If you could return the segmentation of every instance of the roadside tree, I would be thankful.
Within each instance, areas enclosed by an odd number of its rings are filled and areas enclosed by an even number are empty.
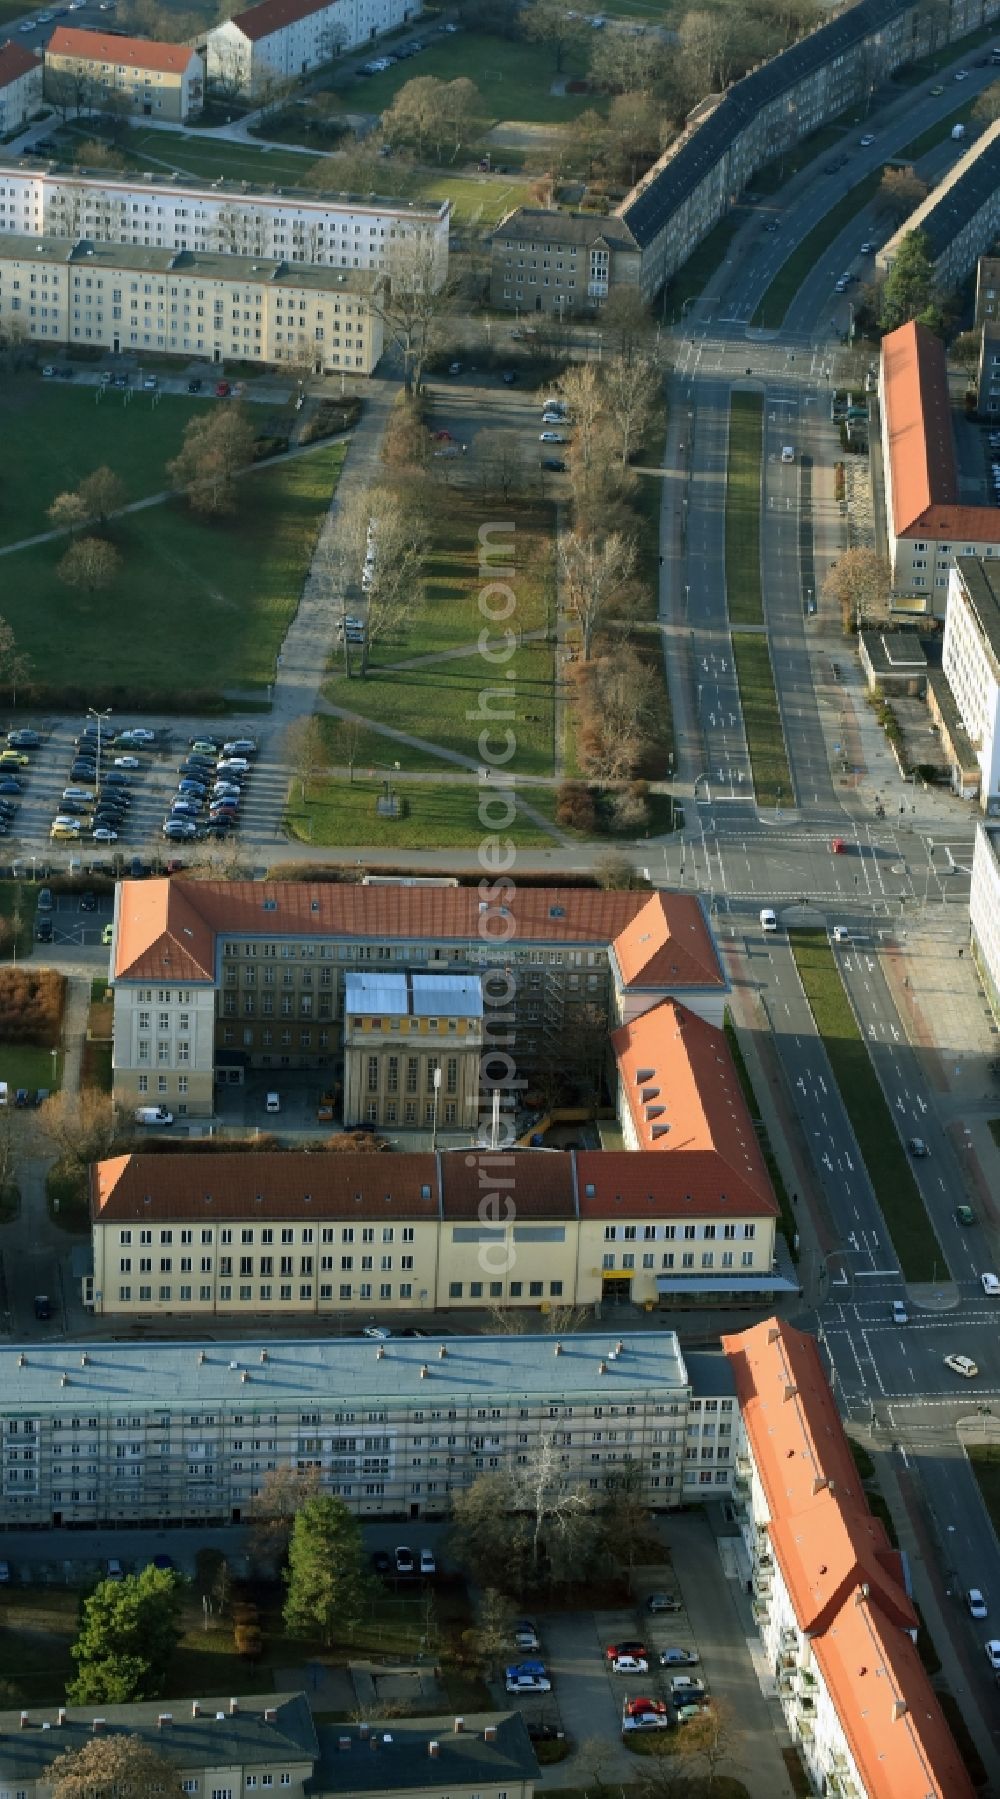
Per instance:
[[[1000,116],[1000,81],[995,81],[988,86],[979,94],[972,108],[972,118],[987,124],[995,122]]]
[[[833,565],[823,583],[823,598],[839,608],[844,633],[865,629],[868,625],[885,623],[888,618],[891,587],[891,569],[888,559],[872,549],[856,547],[843,552]]]
[[[291,1635],[311,1636],[318,1633],[325,1645],[330,1646],[337,1626],[347,1634],[360,1622],[368,1596],[366,1576],[363,1571],[363,1548],[360,1525],[341,1499],[328,1495],[315,1495],[307,1500],[295,1517],[288,1549],[287,1594],[284,1610],[285,1627]]]
[[[637,354],[648,354],[648,348],[653,336],[654,326],[650,311],[634,287],[613,288],[601,310],[600,323],[603,340],[608,352],[629,364]]]
[[[139,1573],[119,1581],[103,1580],[82,1604],[80,1632],[70,1652],[77,1665],[77,1675],[66,1687],[71,1704],[129,1703],[136,1700],[159,1696],[180,1635],[181,1577],[174,1571],[148,1566]]]
[[[901,168],[886,168],[883,173],[879,189],[879,199],[882,210],[898,223],[909,216],[928,194],[928,184],[910,166]]]
[[[344,504],[342,515],[344,538],[349,547],[349,566],[356,570],[358,580],[369,557],[365,604],[365,634],[360,649],[360,674],[367,673],[369,649],[402,628],[422,599],[421,572],[428,539],[426,512],[418,492],[387,484],[355,491]]]
[[[308,790],[323,772],[327,764],[326,748],[320,721],[315,715],[299,717],[290,723],[285,732],[285,746],[286,758],[293,769],[295,778],[299,781],[301,799],[305,801]]]
[[[510,1660],[513,1644],[514,1614],[509,1598],[494,1587],[488,1587],[482,1592],[477,1606],[474,1626],[462,1634],[465,1647],[477,1664],[486,1681],[498,1679],[505,1663]]]
[[[619,356],[604,365],[604,390],[609,418],[619,445],[623,469],[627,468],[634,448],[650,421],[660,389],[660,378],[656,363],[644,356],[634,354],[630,357]]]
[[[591,660],[597,629],[632,579],[636,563],[636,548],[633,540],[615,532],[602,539],[572,531],[561,536],[557,548],[563,595],[580,628],[583,661]]]

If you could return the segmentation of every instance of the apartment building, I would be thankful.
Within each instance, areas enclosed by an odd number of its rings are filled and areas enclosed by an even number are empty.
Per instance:
[[[977,411],[980,418],[995,422],[1000,416],[1000,320],[994,322],[987,319],[980,328],[980,350],[977,377]]]
[[[972,950],[994,1017],[1000,1021],[1000,827],[990,823],[980,822],[977,827],[973,858],[973,867],[970,891],[970,921]]]
[[[264,364],[293,363],[320,373],[372,374],[383,352],[383,322],[372,302],[382,280],[370,272],[252,261],[239,256],[139,248],[84,240],[0,237],[0,324],[48,347],[92,345],[118,353],[129,351]]]
[[[420,15],[420,0],[260,0],[259,4],[238,13],[207,33],[207,76],[222,92],[260,98],[330,62],[345,50],[367,43]]]
[[[765,1658],[775,1678],[784,1717],[815,1791],[845,1799],[887,1799],[887,1795],[920,1795],[922,1799],[971,1799],[974,1788],[916,1648],[919,1620],[907,1592],[902,1559],[868,1505],[814,1338],[775,1318],[721,1341],[734,1373],[739,1412],[734,1502],[752,1569],[753,1608]]]
[[[645,1502],[662,1507],[730,1493],[736,1424],[732,1374],[724,1357],[698,1358],[698,1376],[714,1384],[696,1394],[674,1332],[647,1330],[632,1334],[607,1331],[566,1336],[505,1335],[371,1341],[361,1337],[303,1341],[87,1343],[0,1348],[0,1523],[7,1526],[240,1522],[268,1474],[285,1467],[316,1471],[321,1491],[337,1494],[360,1515],[416,1518],[448,1512],[451,1495],[487,1472],[527,1467],[541,1444],[556,1455],[563,1481],[603,1493],[638,1464]]]
[[[982,255],[978,260],[977,267],[975,297],[974,328],[978,329],[988,322],[1000,320],[1000,258]]]
[[[475,975],[482,985],[484,1034],[499,1026],[512,1035],[519,1080],[549,1066],[584,1032],[606,1031],[671,995],[711,1022],[721,1026],[727,985],[701,901],[692,894],[503,887],[504,901],[481,899],[477,888],[370,887],[337,883],[198,882],[175,879],[122,882],[116,892],[110,975],[114,993],[114,1091],[116,1104],[128,1111],[154,1100],[182,1116],[211,1116],[217,1082],[241,1082],[249,1071],[299,1069],[341,1074],[347,974]]]
[[[0,47],[0,136],[8,137],[24,129],[42,106],[43,62],[32,52],[9,40]]]
[[[344,1125],[364,1123],[394,1128],[435,1127],[473,1131],[478,1123],[480,1067],[483,1050],[483,993],[479,975],[349,974],[345,977],[344,1022]]]
[[[328,195],[236,182],[186,182],[168,174],[92,171],[33,160],[0,163],[0,237],[58,238],[202,255],[234,255],[267,262],[314,265],[347,273],[391,274],[394,258],[412,255],[437,286],[447,277],[450,203],[407,202],[376,196]]]
[[[912,321],[882,339],[879,382],[881,430],[889,556],[893,574],[894,608],[943,620],[947,611],[950,577],[960,557],[991,561],[1000,555],[1000,509],[960,503],[945,350],[928,328]]]
[[[493,233],[491,261],[491,299],[495,306],[524,313],[548,313],[563,318],[583,310],[598,309],[613,288],[638,284],[640,269],[639,246],[620,219],[520,207],[508,214]]]
[[[918,232],[924,237],[937,286],[946,293],[958,287],[977,261],[982,251],[992,244],[1000,227],[1000,121],[995,122],[979,135],[949,173],[931,191],[876,254],[876,269],[884,275],[890,272],[907,235]]]
[[[927,8],[915,0],[859,0],[726,89],[725,94],[708,96],[689,116],[685,129],[620,204],[615,215],[638,248],[640,294],[649,303],[668,283],[764,165],[781,156],[850,107],[866,112],[880,83],[895,70],[999,17],[1000,0],[943,0],[941,7]],[[530,245],[528,235],[519,236],[517,211],[505,223],[505,238],[493,248],[491,281],[494,303],[512,311],[517,307],[516,284],[505,283],[510,243]],[[635,283],[631,259],[612,257],[607,265],[612,286],[620,278]],[[596,292],[591,301],[596,309],[604,296]],[[541,310],[551,310],[545,294]],[[527,306],[529,287],[521,284]]]
[[[979,802],[985,811],[994,812],[1000,805],[1000,560],[995,568],[982,560],[960,558],[950,577],[941,666],[980,766]]]
[[[44,96],[54,104],[73,107],[79,113],[100,108],[115,98],[136,115],[182,123],[203,110],[205,90],[205,69],[201,56],[188,45],[156,41],[57,24],[44,52]]]
[[[316,1726],[304,1693],[275,1693],[236,1697],[187,1699],[180,1701],[101,1706],[98,1718],[93,1708],[44,1707],[0,1714],[0,1733],[4,1743],[2,1799],[49,1799],[52,1765],[58,1756],[85,1748],[95,1734],[137,1740],[176,1770],[178,1790],[201,1799],[229,1799],[255,1789],[294,1799],[320,1799],[335,1792],[339,1799],[396,1799],[402,1792],[420,1799],[532,1799],[540,1771],[521,1713],[468,1714],[463,1718],[392,1719],[390,1728],[373,1722]]]

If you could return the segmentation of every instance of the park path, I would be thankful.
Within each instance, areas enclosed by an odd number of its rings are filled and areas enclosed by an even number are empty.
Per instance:
[[[87,1032],[91,999],[91,981],[87,975],[72,974],[67,977],[67,992],[64,1012],[62,1090],[69,1094],[79,1094],[81,1087],[83,1053]]]

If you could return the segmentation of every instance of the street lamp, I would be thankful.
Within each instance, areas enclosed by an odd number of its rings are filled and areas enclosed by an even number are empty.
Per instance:
[[[112,708],[108,708],[102,711],[88,706],[88,716],[94,718],[97,724],[97,755],[96,794],[99,799],[101,790],[101,751],[102,723],[111,717]]]
[[[433,1072],[433,1109],[431,1150],[433,1155],[436,1149],[436,1142],[438,1123],[439,1094],[442,1080],[442,1071],[440,1067],[436,1067]]]

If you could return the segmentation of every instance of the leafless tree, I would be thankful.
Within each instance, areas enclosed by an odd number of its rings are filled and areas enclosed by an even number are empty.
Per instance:
[[[46,1784],[53,1799],[161,1799],[181,1799],[181,1779],[174,1764],[145,1744],[139,1736],[101,1734],[84,1741],[83,1746],[57,1756],[49,1768]]]
[[[300,1470],[285,1466],[266,1471],[250,1504],[249,1529],[249,1549],[252,1561],[268,1564],[278,1563],[285,1555],[296,1516],[307,1501],[319,1492],[319,1471],[315,1469]]]
[[[15,706],[17,687],[28,679],[32,667],[31,658],[25,653],[19,650],[13,628],[5,618],[0,617],[0,686],[10,689],[12,702]]]
[[[593,452],[594,438],[605,407],[605,401],[597,367],[592,363],[582,363],[569,368],[558,383],[560,392],[567,405],[574,423],[574,449],[577,457],[584,467],[588,465]]]
[[[475,458],[482,485],[484,499],[497,494],[506,502],[514,495],[523,492],[526,470],[522,448],[515,434],[502,429],[490,429],[478,433],[475,442]]]
[[[369,574],[365,591],[365,637],[360,649],[360,674],[367,673],[370,646],[394,634],[417,607],[421,597],[421,571],[428,540],[426,518],[422,507],[402,488],[387,485],[355,490],[343,506],[342,519],[350,560],[360,575],[368,557]]]
[[[622,466],[627,469],[633,448],[650,421],[659,390],[659,374],[655,364],[645,357],[634,355],[630,358],[617,357],[604,365],[604,388],[609,416],[619,441]]]
[[[830,570],[823,584],[823,598],[839,607],[844,631],[861,630],[874,623],[883,623],[888,618],[891,587],[891,569],[887,558],[868,548],[852,548],[842,553]]]
[[[553,51],[556,74],[562,73],[567,56],[581,51],[584,43],[584,23],[576,13],[563,7],[562,0],[532,0],[520,14],[520,24],[523,35]]]
[[[89,594],[109,587],[119,572],[122,559],[119,551],[105,539],[89,536],[74,539],[57,565],[56,574],[68,586],[82,588]]]
[[[583,659],[590,661],[596,632],[613,602],[617,600],[631,579],[636,565],[636,549],[634,541],[617,532],[601,539],[574,531],[559,536],[558,557],[564,596],[580,627]]]
[[[453,284],[448,282],[439,251],[429,235],[415,230],[389,245],[387,279],[373,290],[369,303],[374,314],[380,319],[387,334],[401,351],[404,362],[404,384],[408,392],[420,387],[426,361],[434,346],[436,336],[445,328],[454,296]]]
[[[285,753],[299,783],[301,799],[305,801],[308,790],[324,771],[327,764],[326,747],[321,723],[316,716],[304,716],[291,722],[285,732]]]

